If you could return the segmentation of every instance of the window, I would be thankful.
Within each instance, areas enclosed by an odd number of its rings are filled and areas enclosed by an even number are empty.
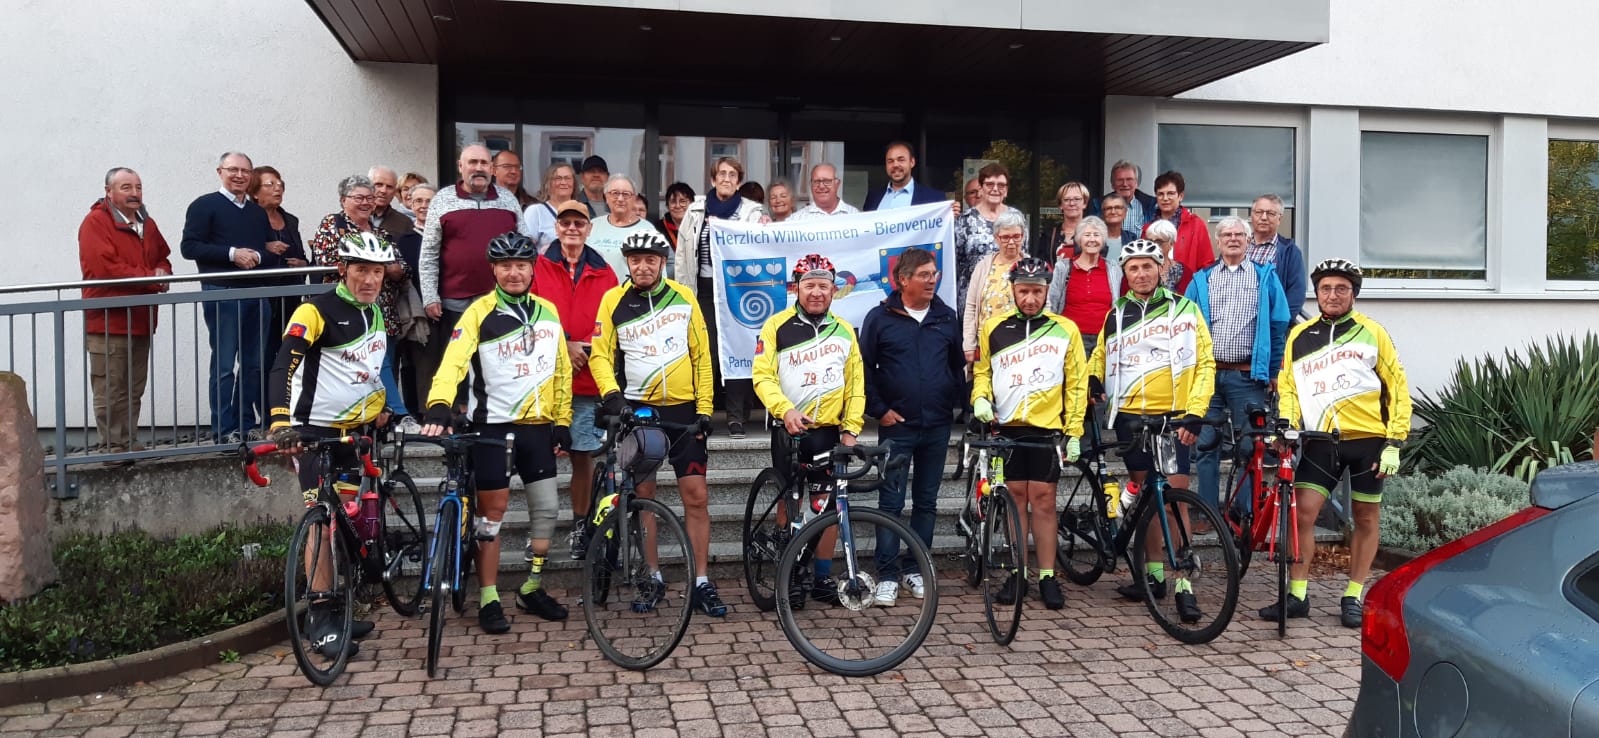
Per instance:
[[[675,162],[676,154],[676,142],[674,137],[661,135],[658,139],[659,143],[659,191],[655,200],[663,205],[662,212],[664,212],[665,194],[666,188],[676,181],[677,174]]]
[[[1486,279],[1488,136],[1374,131],[1361,132],[1360,173],[1360,261],[1370,277],[1383,277],[1481,280]]]
[[[793,186],[793,190],[796,197],[800,197],[803,192],[808,192],[807,172],[809,164],[807,160],[807,145],[803,142],[791,142],[789,149],[789,165],[785,171],[780,161],[781,147],[777,141],[772,141],[769,146],[770,152],[770,170],[774,175],[786,178]]]
[[[1547,276],[1549,280],[1599,280],[1599,141],[1552,140],[1548,144]]]
[[[730,157],[737,159],[746,169],[746,180],[749,176],[749,163],[744,160],[742,141],[734,139],[707,139],[705,144],[707,153],[706,168],[706,191],[710,190],[713,184],[711,179],[715,171],[715,163],[719,158]]]
[[[576,169],[581,166],[581,162],[589,155],[590,139],[586,137],[564,136],[553,136],[548,139],[549,159],[545,162],[546,168],[558,164],[567,164]]]
[[[1158,173],[1174,170],[1182,174],[1185,182],[1183,205],[1211,224],[1228,215],[1249,219],[1251,205],[1258,196],[1268,193],[1275,194],[1283,200],[1283,212],[1278,231],[1282,236],[1293,238],[1296,207],[1295,166],[1295,128],[1283,126],[1247,126],[1192,124],[1160,124],[1158,130],[1158,170],[1144,173],[1150,183]]]
[[[512,125],[495,124],[456,123],[456,153],[467,145],[480,142],[487,145],[493,155],[505,150],[514,150],[515,127]]]

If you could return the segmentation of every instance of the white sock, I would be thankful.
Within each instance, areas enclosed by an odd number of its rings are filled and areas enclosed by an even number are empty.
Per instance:
[[[697,587],[709,583],[708,576],[698,576],[695,580],[695,586]]]
[[[664,583],[664,578],[662,574],[659,570],[653,572],[652,576],[656,582]]]

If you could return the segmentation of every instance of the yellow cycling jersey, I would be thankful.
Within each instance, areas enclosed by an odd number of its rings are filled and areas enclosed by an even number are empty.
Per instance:
[[[1095,350],[1089,361],[1091,375],[1102,379],[1113,412],[1107,414],[1108,426],[1119,412],[1147,415],[1170,414],[1205,416],[1213,394],[1215,377],[1213,349],[1206,321],[1195,303],[1162,287],[1145,302],[1128,295],[1120,297],[1107,315]]]
[[[1281,416],[1308,430],[1326,432],[1337,430],[1342,438],[1384,438],[1402,442],[1409,434],[1412,408],[1407,378],[1390,337],[1382,326],[1363,314],[1353,311],[1334,321],[1320,319],[1297,325],[1288,338],[1283,367],[1278,379]]]
[[[629,283],[610,289],[603,297],[597,313],[590,366],[601,397],[619,389],[627,399],[658,407],[695,402],[697,415],[712,414],[713,368],[706,323],[693,295],[683,285],[664,278],[651,288],[642,290]]]
[[[859,435],[863,424],[865,400],[863,363],[856,333],[851,325],[829,312],[818,321],[813,321],[792,307],[769,318],[764,324],[757,342],[752,372],[755,393],[774,418],[780,418],[791,409],[797,408],[812,419],[817,427],[839,427],[844,431]]]
[[[572,416],[572,368],[560,319],[552,303],[531,294],[513,297],[497,289],[470,304],[452,331],[446,351],[429,392],[427,405],[450,404],[455,400],[457,387],[470,368],[472,379],[469,415],[475,423],[505,423],[570,425]]]
[[[1003,426],[1022,426],[1061,431],[1072,437],[1082,437],[1087,395],[1087,369],[1080,331],[1072,322],[1056,314],[1043,312],[1030,318],[1013,311],[989,319],[982,329],[979,356],[975,366],[972,399],[987,398],[993,403],[996,422]]]

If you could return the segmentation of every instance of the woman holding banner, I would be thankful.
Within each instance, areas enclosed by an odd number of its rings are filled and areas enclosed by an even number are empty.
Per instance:
[[[967,363],[975,362],[978,357],[978,336],[980,328],[992,317],[1015,309],[1009,277],[1010,270],[1025,254],[1024,249],[1026,221],[1014,208],[999,215],[993,223],[993,239],[998,245],[999,250],[980,260],[973,269],[962,316],[963,346]]]
[[[745,173],[741,163],[733,157],[720,157],[713,167],[713,190],[709,194],[696,197],[685,212],[678,230],[677,250],[674,261],[678,280],[696,294],[702,314],[716,316],[713,279],[719,266],[711,258],[709,221],[715,219],[743,221],[768,222],[760,204],[737,195]],[[750,379],[722,381],[719,361],[714,363],[717,385],[723,387],[723,397],[731,438],[742,438],[745,434],[744,427],[753,398],[753,387]],[[715,320],[707,320],[712,355],[717,356],[718,325]]]

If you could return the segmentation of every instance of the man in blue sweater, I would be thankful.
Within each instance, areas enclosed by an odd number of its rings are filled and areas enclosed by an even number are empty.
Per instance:
[[[210,402],[213,438],[220,443],[236,443],[259,429],[259,421],[264,418],[263,365],[270,311],[264,299],[207,301],[202,304],[211,353],[208,397]],[[187,210],[180,248],[182,256],[195,262],[200,273],[217,274],[287,266],[283,258],[267,247],[273,236],[266,211],[247,195],[253,174],[253,164],[245,154],[229,152],[221,157],[217,170],[221,184],[219,190],[198,197]],[[235,278],[202,282],[202,290],[209,291],[271,285],[271,280]]]
[[[1267,193],[1258,197],[1252,204],[1250,222],[1253,232],[1247,258],[1258,264],[1275,266],[1277,276],[1285,293],[1290,319],[1299,314],[1306,299],[1306,269],[1303,254],[1293,240],[1278,233],[1284,213],[1284,204],[1279,196]]]
[[[965,392],[965,360],[956,312],[935,295],[940,275],[935,255],[925,249],[910,248],[900,254],[891,274],[898,289],[865,317],[860,343],[865,373],[866,414],[879,420],[879,441],[891,444],[895,455],[909,455],[911,467],[889,476],[879,491],[879,509],[897,518],[904,509],[906,488],[910,482],[913,508],[909,527],[930,549],[936,520],[936,504],[955,408]],[[894,606],[902,583],[898,538],[880,528],[875,552],[880,582],[874,596],[879,605]],[[919,574],[907,574],[903,586],[917,599],[925,597],[925,588],[937,583],[922,581]]]

